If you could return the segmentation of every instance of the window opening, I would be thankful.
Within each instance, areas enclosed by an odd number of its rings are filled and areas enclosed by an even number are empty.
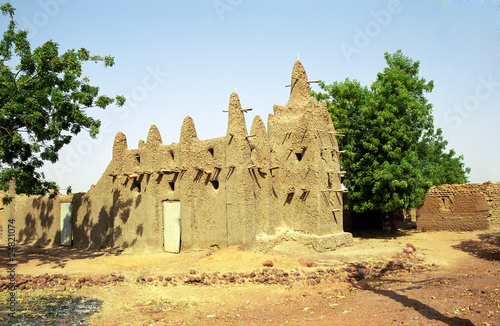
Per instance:
[[[214,189],[218,189],[219,187],[219,181],[217,180],[211,180],[210,182],[212,185]]]

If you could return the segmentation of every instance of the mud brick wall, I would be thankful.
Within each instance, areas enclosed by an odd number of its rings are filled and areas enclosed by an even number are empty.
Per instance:
[[[8,224],[14,225],[16,238],[19,243],[31,243],[38,246],[60,245],[60,219],[61,211],[60,209],[61,203],[67,203],[72,201],[72,195],[60,195],[55,199],[49,199],[48,196],[34,196],[18,195],[13,197],[12,202],[5,206],[2,219],[3,223],[3,230],[8,230]],[[5,239],[7,232],[2,233]],[[12,224],[9,220],[14,221]]]
[[[417,210],[417,229],[424,231],[463,231],[484,230],[491,229],[495,230],[500,228],[500,183],[487,182],[482,184],[444,185],[437,187],[432,187],[428,192],[424,205]]]
[[[247,248],[267,250],[284,241],[296,241],[320,251],[332,250],[339,246],[353,244],[352,234],[343,231],[343,212],[338,137],[343,135],[336,132],[325,103],[318,103],[310,94],[309,81],[301,63],[297,60],[292,71],[289,100],[285,106],[275,105],[269,117],[267,131],[263,120],[256,115],[248,132],[245,117],[247,110],[243,108],[236,92],[230,95],[228,109],[220,117],[228,120],[226,136],[205,140],[198,139],[193,118],[184,118],[178,143],[164,144],[158,128],[152,125],[145,141],[141,140],[136,148],[129,148],[125,134],[120,132],[116,135],[112,151],[112,160],[97,183],[87,192],[59,198],[71,204],[73,246],[83,248],[115,247],[154,250],[163,250],[164,245],[176,241],[181,251],[187,250],[238,245]],[[5,213],[16,217],[19,240],[58,244],[61,202],[49,198],[17,196]],[[170,217],[177,218],[166,207],[179,207],[179,234],[176,227],[169,227]]]

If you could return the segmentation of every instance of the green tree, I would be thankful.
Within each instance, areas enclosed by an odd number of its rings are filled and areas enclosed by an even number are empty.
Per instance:
[[[58,189],[56,183],[46,180],[44,174],[36,171],[47,161],[57,162],[60,149],[71,141],[72,137],[82,130],[87,130],[92,138],[99,133],[100,122],[87,115],[85,110],[92,107],[104,108],[113,103],[122,106],[126,99],[122,96],[111,97],[99,95],[99,87],[90,85],[88,77],[82,77],[82,66],[87,61],[104,62],[105,67],[114,66],[114,57],[92,55],[84,47],[79,50],[68,50],[60,55],[58,43],[49,41],[32,50],[25,31],[18,29],[14,16],[15,8],[8,2],[1,6],[2,14],[10,19],[0,45],[0,189],[7,191],[10,179],[15,179],[18,193],[36,194],[57,193]]]
[[[419,157],[422,167],[423,173],[426,179],[430,181],[432,185],[453,184],[463,184],[469,182],[467,175],[470,173],[470,168],[466,167],[463,161],[463,154],[455,158],[456,152],[452,149],[448,152],[445,150],[448,143],[442,136],[442,131],[439,127],[435,132],[433,129],[426,131],[418,145]]]
[[[384,53],[387,66],[377,77],[370,88],[362,86],[358,81],[347,79],[343,82],[334,82],[330,86],[321,81],[320,86],[325,93],[311,91],[318,100],[325,100],[338,132],[344,132],[346,136],[340,138],[339,145],[347,152],[341,156],[342,169],[347,171],[342,183],[349,189],[348,196],[351,207],[355,212],[363,212],[369,210],[379,210],[388,214],[390,218],[392,232],[397,231],[396,213],[403,209],[421,206],[427,191],[431,186],[447,183],[465,183],[470,169],[465,169],[462,156],[456,158],[453,149],[446,154],[445,149],[447,142],[443,140],[441,129],[434,131],[432,112],[432,106],[425,97],[425,93],[431,92],[433,88],[433,81],[428,82],[419,76],[419,62],[406,57],[400,50],[393,54]]]

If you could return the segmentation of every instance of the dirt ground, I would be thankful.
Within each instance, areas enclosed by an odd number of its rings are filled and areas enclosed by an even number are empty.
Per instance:
[[[285,243],[266,253],[244,251],[237,247],[178,254],[105,250],[93,252],[71,248],[35,248],[31,246],[16,246],[16,262],[11,262],[5,241],[0,247],[0,263],[3,268],[0,281],[0,290],[8,286],[8,268],[15,268],[16,278],[15,303],[15,318],[8,317],[11,292],[4,290],[0,292],[0,324],[10,325],[312,325],[500,325],[500,234],[496,232],[465,232],[461,233],[404,231],[395,238],[381,232],[355,234],[355,245],[327,253],[319,253],[292,243]],[[65,306],[70,312],[47,313]],[[71,308],[76,303],[93,307]]]

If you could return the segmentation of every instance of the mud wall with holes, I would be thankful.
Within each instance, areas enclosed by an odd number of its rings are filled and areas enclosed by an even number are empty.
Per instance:
[[[424,231],[470,231],[475,230],[498,229],[500,226],[500,183],[487,182],[482,184],[446,185],[431,188],[428,192],[423,206],[417,209],[417,228]]]
[[[164,243],[164,202],[180,202],[180,246],[182,250],[239,245],[245,248],[267,250],[284,241],[296,241],[320,251],[332,250],[339,246],[352,244],[352,235],[343,231],[342,193],[340,179],[339,151],[336,133],[325,103],[320,104],[309,94],[309,82],[302,64],[297,60],[292,71],[290,99],[285,106],[274,106],[274,114],[269,114],[267,131],[261,117],[256,116],[248,133],[243,109],[236,93],[231,93],[228,110],[228,128],[225,136],[207,140],[198,139],[194,123],[190,117],[184,118],[179,143],[165,145],[156,126],[152,125],[145,141],[140,141],[137,149],[129,149],[125,135],[119,132],[114,139],[112,160],[98,182],[86,193],[72,196],[73,234],[73,245],[79,247],[112,247],[162,250]],[[26,214],[30,209],[16,207],[16,215]]]

